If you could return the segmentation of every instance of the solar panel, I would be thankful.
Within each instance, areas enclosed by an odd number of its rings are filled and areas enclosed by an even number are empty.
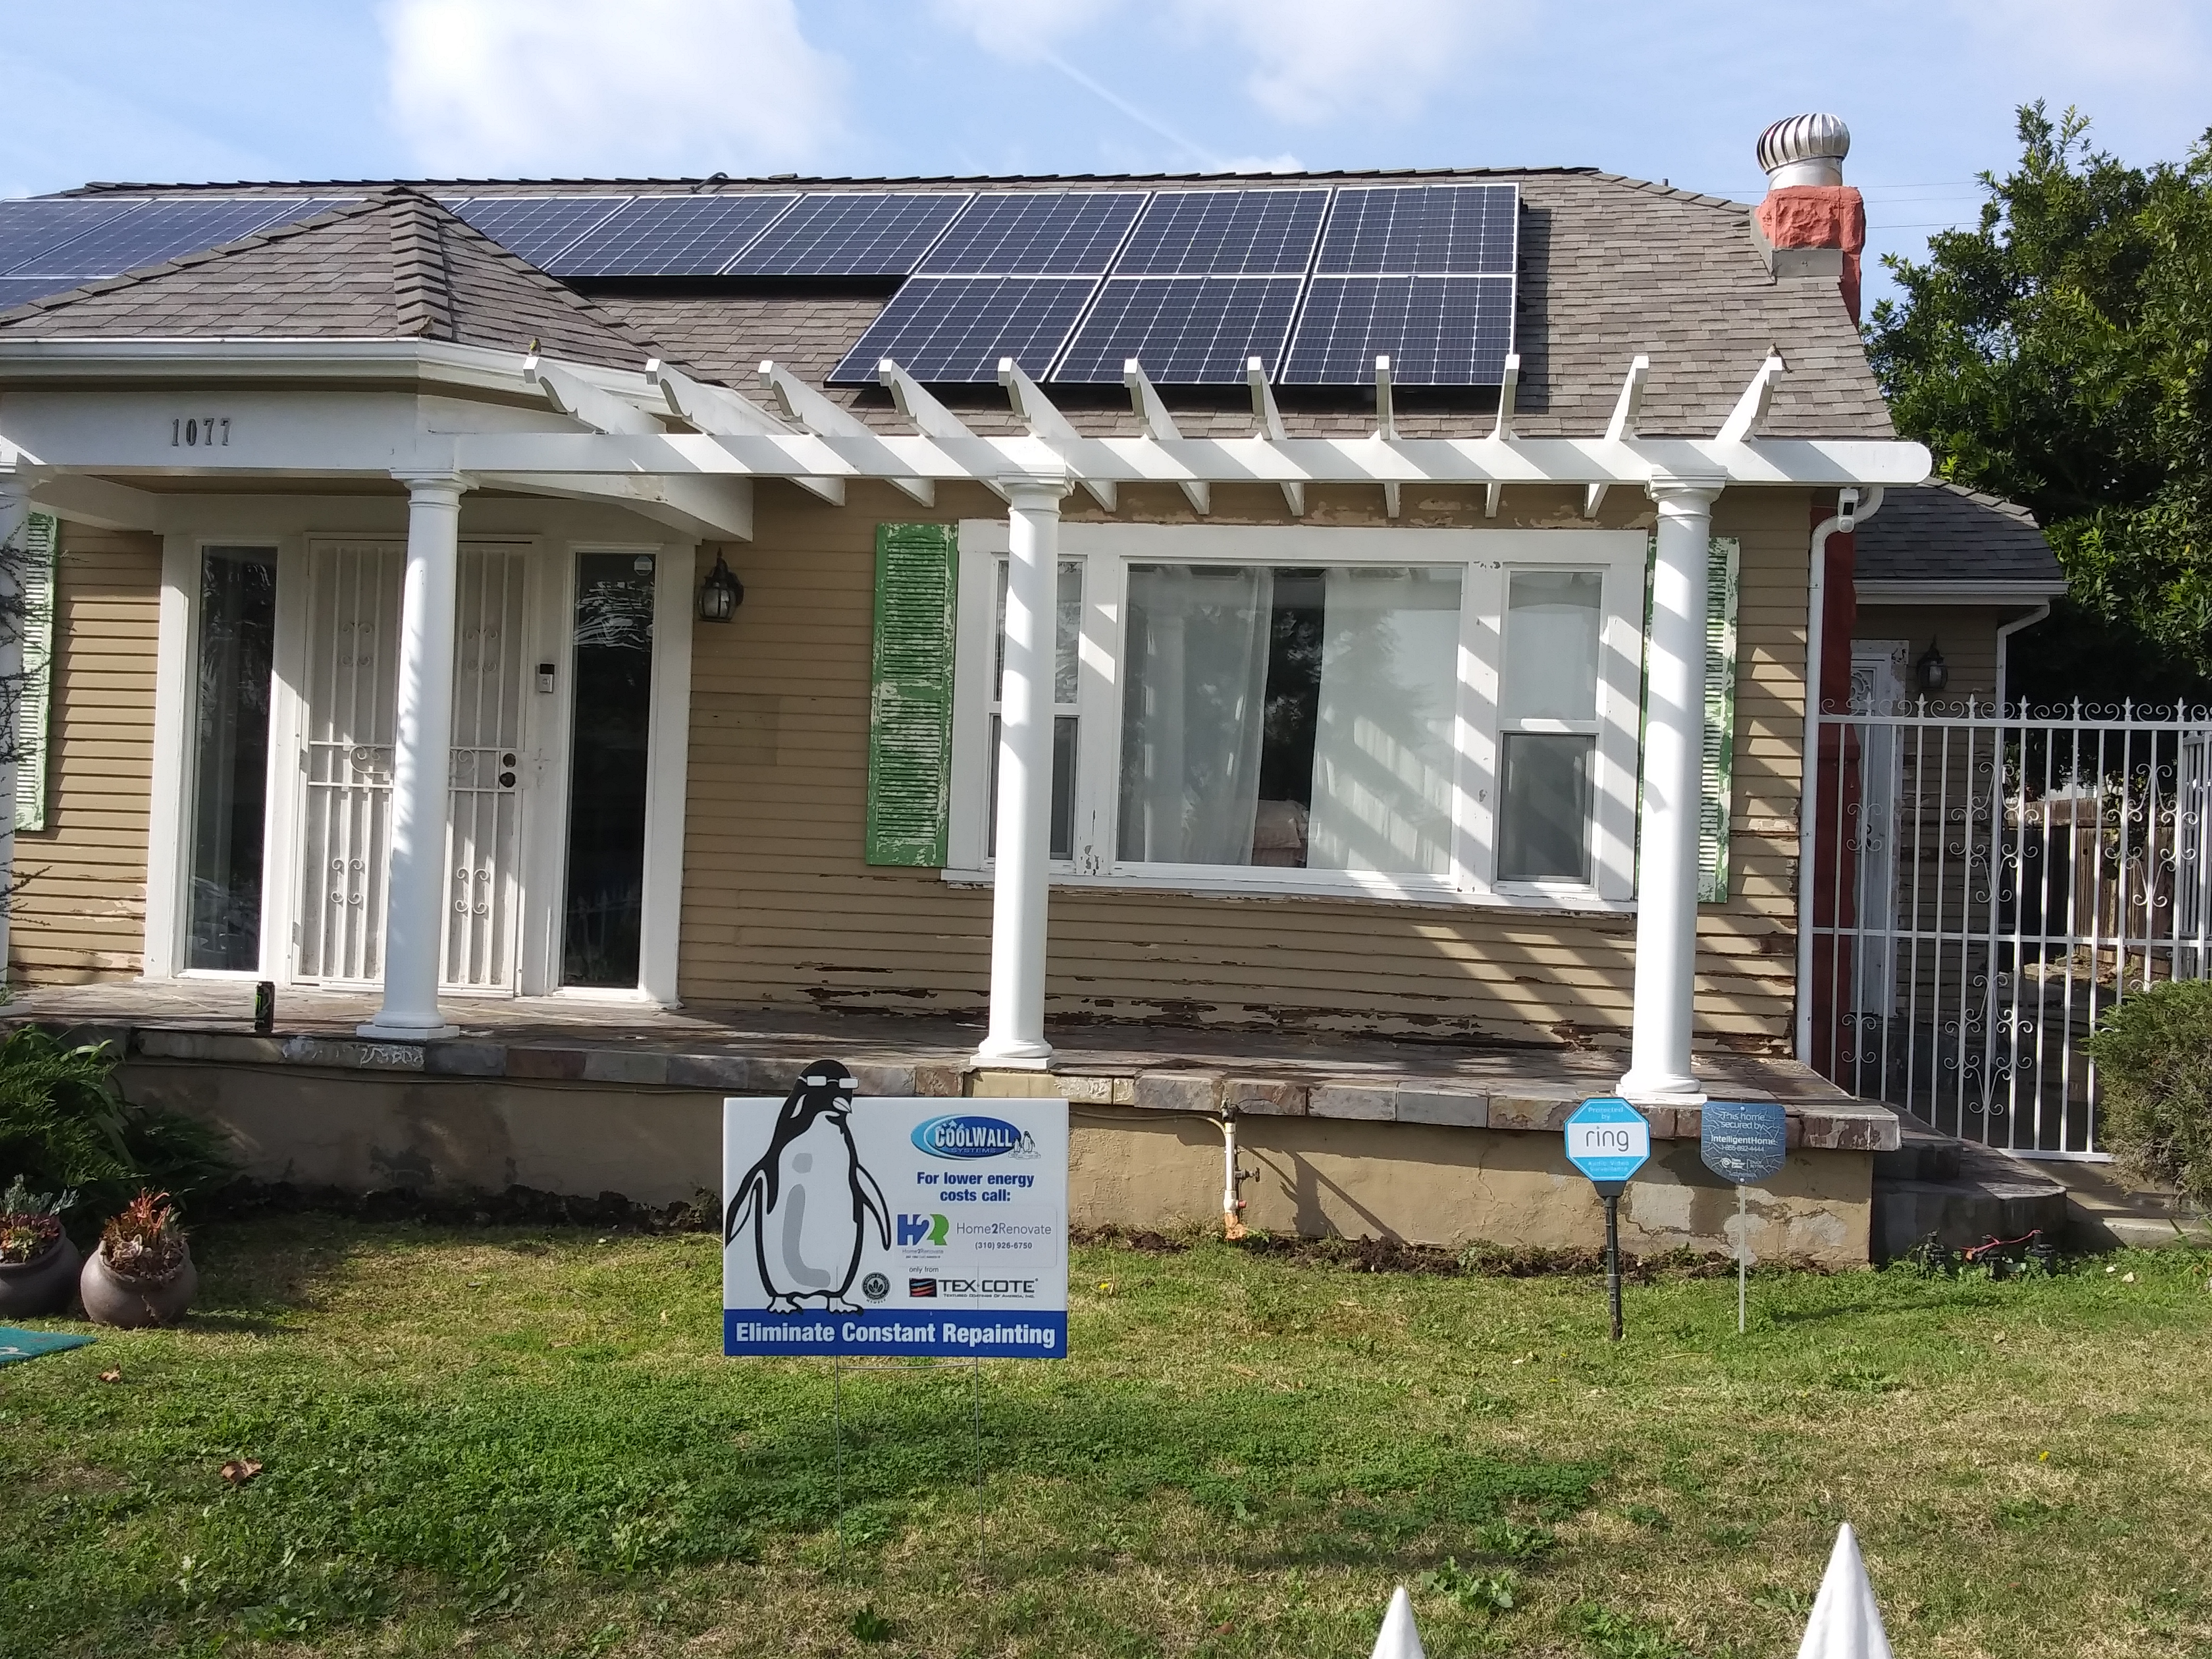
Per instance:
[[[1146,198],[1143,192],[1082,191],[988,193],[976,197],[920,267],[929,274],[1103,275]]]
[[[1127,358],[1137,358],[1152,380],[1163,385],[1237,384],[1244,380],[1248,358],[1261,356],[1271,375],[1279,363],[1302,284],[1296,276],[1109,280],[1053,378],[1060,382],[1119,383]]]
[[[828,192],[809,194],[726,267],[726,275],[800,277],[893,277],[910,275],[934,241],[971,198],[966,194],[911,192]]]
[[[71,198],[0,201],[0,273],[37,267],[39,261],[53,250],[89,231],[143,205],[143,198],[98,199]]]
[[[1116,276],[1138,276],[1302,274],[1307,270],[1329,196],[1328,189],[1278,189],[1164,192],[1153,196],[1113,272]]]
[[[797,193],[650,197],[634,199],[551,260],[546,269],[562,277],[714,276],[780,214],[799,199]]]
[[[234,240],[272,225],[307,216],[337,204],[334,199],[263,198],[159,198],[98,226],[12,269],[8,274],[67,276],[80,282],[119,273]]]
[[[627,196],[609,195],[582,197],[485,198],[450,200],[445,204],[470,225],[526,261],[543,269],[624,206],[631,198]]]
[[[1511,276],[1315,276],[1309,283],[1304,309],[1279,384],[1370,385],[1376,355],[1389,356],[1394,383],[1399,386],[1481,386],[1499,384],[1512,338],[1515,283]]]
[[[1340,188],[1315,269],[1320,274],[1515,275],[1516,269],[1518,191],[1515,184]]]
[[[64,291],[78,284],[67,278],[41,277],[19,278],[0,276],[0,310],[3,310],[51,294]]]
[[[873,384],[880,360],[890,356],[921,381],[956,384],[994,382],[1000,358],[1011,356],[1032,377],[1043,376],[1097,284],[1093,277],[915,276],[906,283],[830,376],[832,384]]]

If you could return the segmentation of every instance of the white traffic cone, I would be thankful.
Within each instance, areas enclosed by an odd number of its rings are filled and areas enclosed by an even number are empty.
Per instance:
[[[1409,1595],[1402,1583],[1395,1589],[1370,1659],[1426,1659],[1415,1627]]]
[[[1847,1522],[1840,1527],[1796,1659],[1893,1659],[1893,1654],[1853,1529]]]

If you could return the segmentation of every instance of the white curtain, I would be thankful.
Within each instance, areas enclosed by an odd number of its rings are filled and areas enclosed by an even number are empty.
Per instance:
[[[1128,568],[1120,828],[1120,857],[1140,861],[1237,865],[1250,863],[1257,801],[1273,586],[1272,571],[1265,568],[1134,565]]]
[[[1449,867],[1461,583],[1455,570],[1330,568],[1326,578],[1326,616],[1312,782],[1310,868],[1445,874]]]

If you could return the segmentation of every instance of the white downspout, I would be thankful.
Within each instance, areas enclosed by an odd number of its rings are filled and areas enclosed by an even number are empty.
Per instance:
[[[1796,1055],[1801,1064],[1811,1065],[1813,1051],[1813,1010],[1811,1001],[1814,960],[1813,906],[1817,827],[1816,809],[1820,679],[1823,664],[1826,546],[1834,533],[1849,533],[1880,509],[1884,491],[1877,485],[1864,492],[1849,488],[1838,492],[1838,512],[1816,526],[1811,537],[1805,702],[1798,839]]]
[[[2011,635],[2048,618],[2053,606],[2047,599],[2030,612],[2014,621],[1999,626],[1996,630],[1995,698],[1998,714],[2001,719],[2006,706],[2008,685],[2008,647]]]

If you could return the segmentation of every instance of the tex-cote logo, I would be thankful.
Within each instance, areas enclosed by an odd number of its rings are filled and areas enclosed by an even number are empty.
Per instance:
[[[950,1218],[943,1213],[914,1214],[902,1212],[896,1216],[896,1244],[902,1248],[927,1244],[941,1247],[946,1243],[950,1224]]]
[[[963,1115],[939,1116],[925,1121],[912,1131],[912,1145],[923,1152],[939,1158],[967,1160],[994,1158],[1018,1152],[1025,1139],[1016,1125],[993,1117]]]

